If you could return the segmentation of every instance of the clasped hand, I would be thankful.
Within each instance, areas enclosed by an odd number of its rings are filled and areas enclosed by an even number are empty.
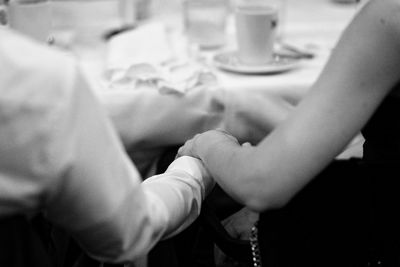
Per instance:
[[[201,160],[204,155],[209,149],[213,149],[215,145],[228,142],[239,144],[237,139],[231,135],[227,132],[221,129],[214,130],[210,130],[203,133],[197,134],[191,139],[186,141],[184,145],[180,147],[177,153],[177,157],[185,156],[189,156],[197,158]]]

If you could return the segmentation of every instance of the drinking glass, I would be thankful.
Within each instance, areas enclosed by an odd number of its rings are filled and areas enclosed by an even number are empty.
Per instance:
[[[185,32],[189,41],[190,42],[196,44],[201,48],[209,49],[221,47],[225,44],[226,34],[226,26],[229,9],[229,4],[228,0],[186,0],[183,5],[184,21]]]
[[[47,42],[49,41],[52,24],[52,18],[50,2],[46,0],[23,0],[25,1],[17,0],[10,0],[8,4],[8,23],[11,28],[24,34],[41,42]]]

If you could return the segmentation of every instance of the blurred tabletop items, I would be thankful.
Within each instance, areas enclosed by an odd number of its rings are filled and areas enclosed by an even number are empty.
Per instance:
[[[10,27],[56,48],[70,52],[83,62],[88,77],[98,91],[154,89],[163,94],[184,95],[197,87],[215,87],[230,91],[263,92],[279,105],[295,105],[306,93],[319,74],[341,33],[365,1],[361,3],[347,3],[359,1],[329,0],[200,0],[8,0],[0,0],[0,27]],[[266,3],[278,3],[278,13],[277,30],[273,48],[273,66],[243,66],[235,58],[238,47],[236,35],[235,9],[239,2],[256,1]]]
[[[153,70],[147,67],[134,68],[150,77],[150,72],[163,72],[187,65],[189,61],[211,71],[219,79],[223,86],[248,86],[249,81],[262,85],[277,79],[282,80],[282,76],[262,75],[244,78],[239,72],[252,73],[253,68],[237,68],[229,51],[236,51],[237,47],[234,11],[238,2],[252,2],[256,1],[271,4],[278,4],[279,14],[278,29],[274,50],[283,59],[290,58],[291,62],[301,61],[301,67],[293,70],[290,65],[287,69],[291,71],[284,74],[289,77],[298,73],[302,80],[309,76],[307,86],[314,80],[318,73],[317,69],[323,65],[341,30],[345,27],[356,11],[352,5],[341,5],[332,0],[306,0],[302,1],[288,0],[279,1],[273,0],[173,0],[167,2],[159,0],[7,0],[0,0],[0,20],[2,24],[23,32],[39,40],[70,51],[85,60],[91,60],[93,69],[97,63],[97,70],[105,71],[107,78],[115,79],[115,75],[110,75],[110,68],[121,77],[121,66],[115,71],[115,47],[118,47],[119,53],[128,53],[132,64],[127,64],[127,59],[123,59],[126,69],[139,63],[148,64],[154,54],[164,57]],[[268,68],[255,68],[257,74],[268,74]],[[113,58],[112,66],[107,66],[110,53]],[[309,7],[320,11],[309,15]],[[126,44],[116,44],[115,37]],[[282,68],[272,75],[286,71]],[[142,59],[135,58],[131,58],[135,54]],[[195,83],[194,77],[188,77]],[[143,51],[149,59],[144,58]],[[126,37],[119,37],[125,33]],[[306,72],[311,69],[312,74]]]

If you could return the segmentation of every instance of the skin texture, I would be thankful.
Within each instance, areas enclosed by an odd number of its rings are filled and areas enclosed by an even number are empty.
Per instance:
[[[196,136],[179,149],[178,156],[189,155],[201,159],[219,185],[239,202],[256,211],[262,211],[283,206],[337,155],[341,152],[348,143],[362,128],[381,102],[389,93],[399,94],[391,90],[400,78],[400,0],[371,0],[353,21],[345,31],[320,76],[305,97],[287,118],[256,146],[242,146],[228,133],[217,130],[209,131]]]

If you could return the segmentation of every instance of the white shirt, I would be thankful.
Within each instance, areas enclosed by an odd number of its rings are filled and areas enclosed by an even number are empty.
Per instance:
[[[201,164],[195,159],[187,157],[179,158],[171,164],[165,174],[151,177],[143,182],[136,168],[130,161],[110,121],[89,88],[86,81],[74,59],[69,56],[16,35],[5,29],[0,29],[0,212],[0,217],[16,214],[29,214],[44,210],[50,220],[68,230],[90,254],[99,260],[116,261],[132,261],[147,253],[157,241],[181,231],[197,217],[205,194],[212,188],[213,183]]]

